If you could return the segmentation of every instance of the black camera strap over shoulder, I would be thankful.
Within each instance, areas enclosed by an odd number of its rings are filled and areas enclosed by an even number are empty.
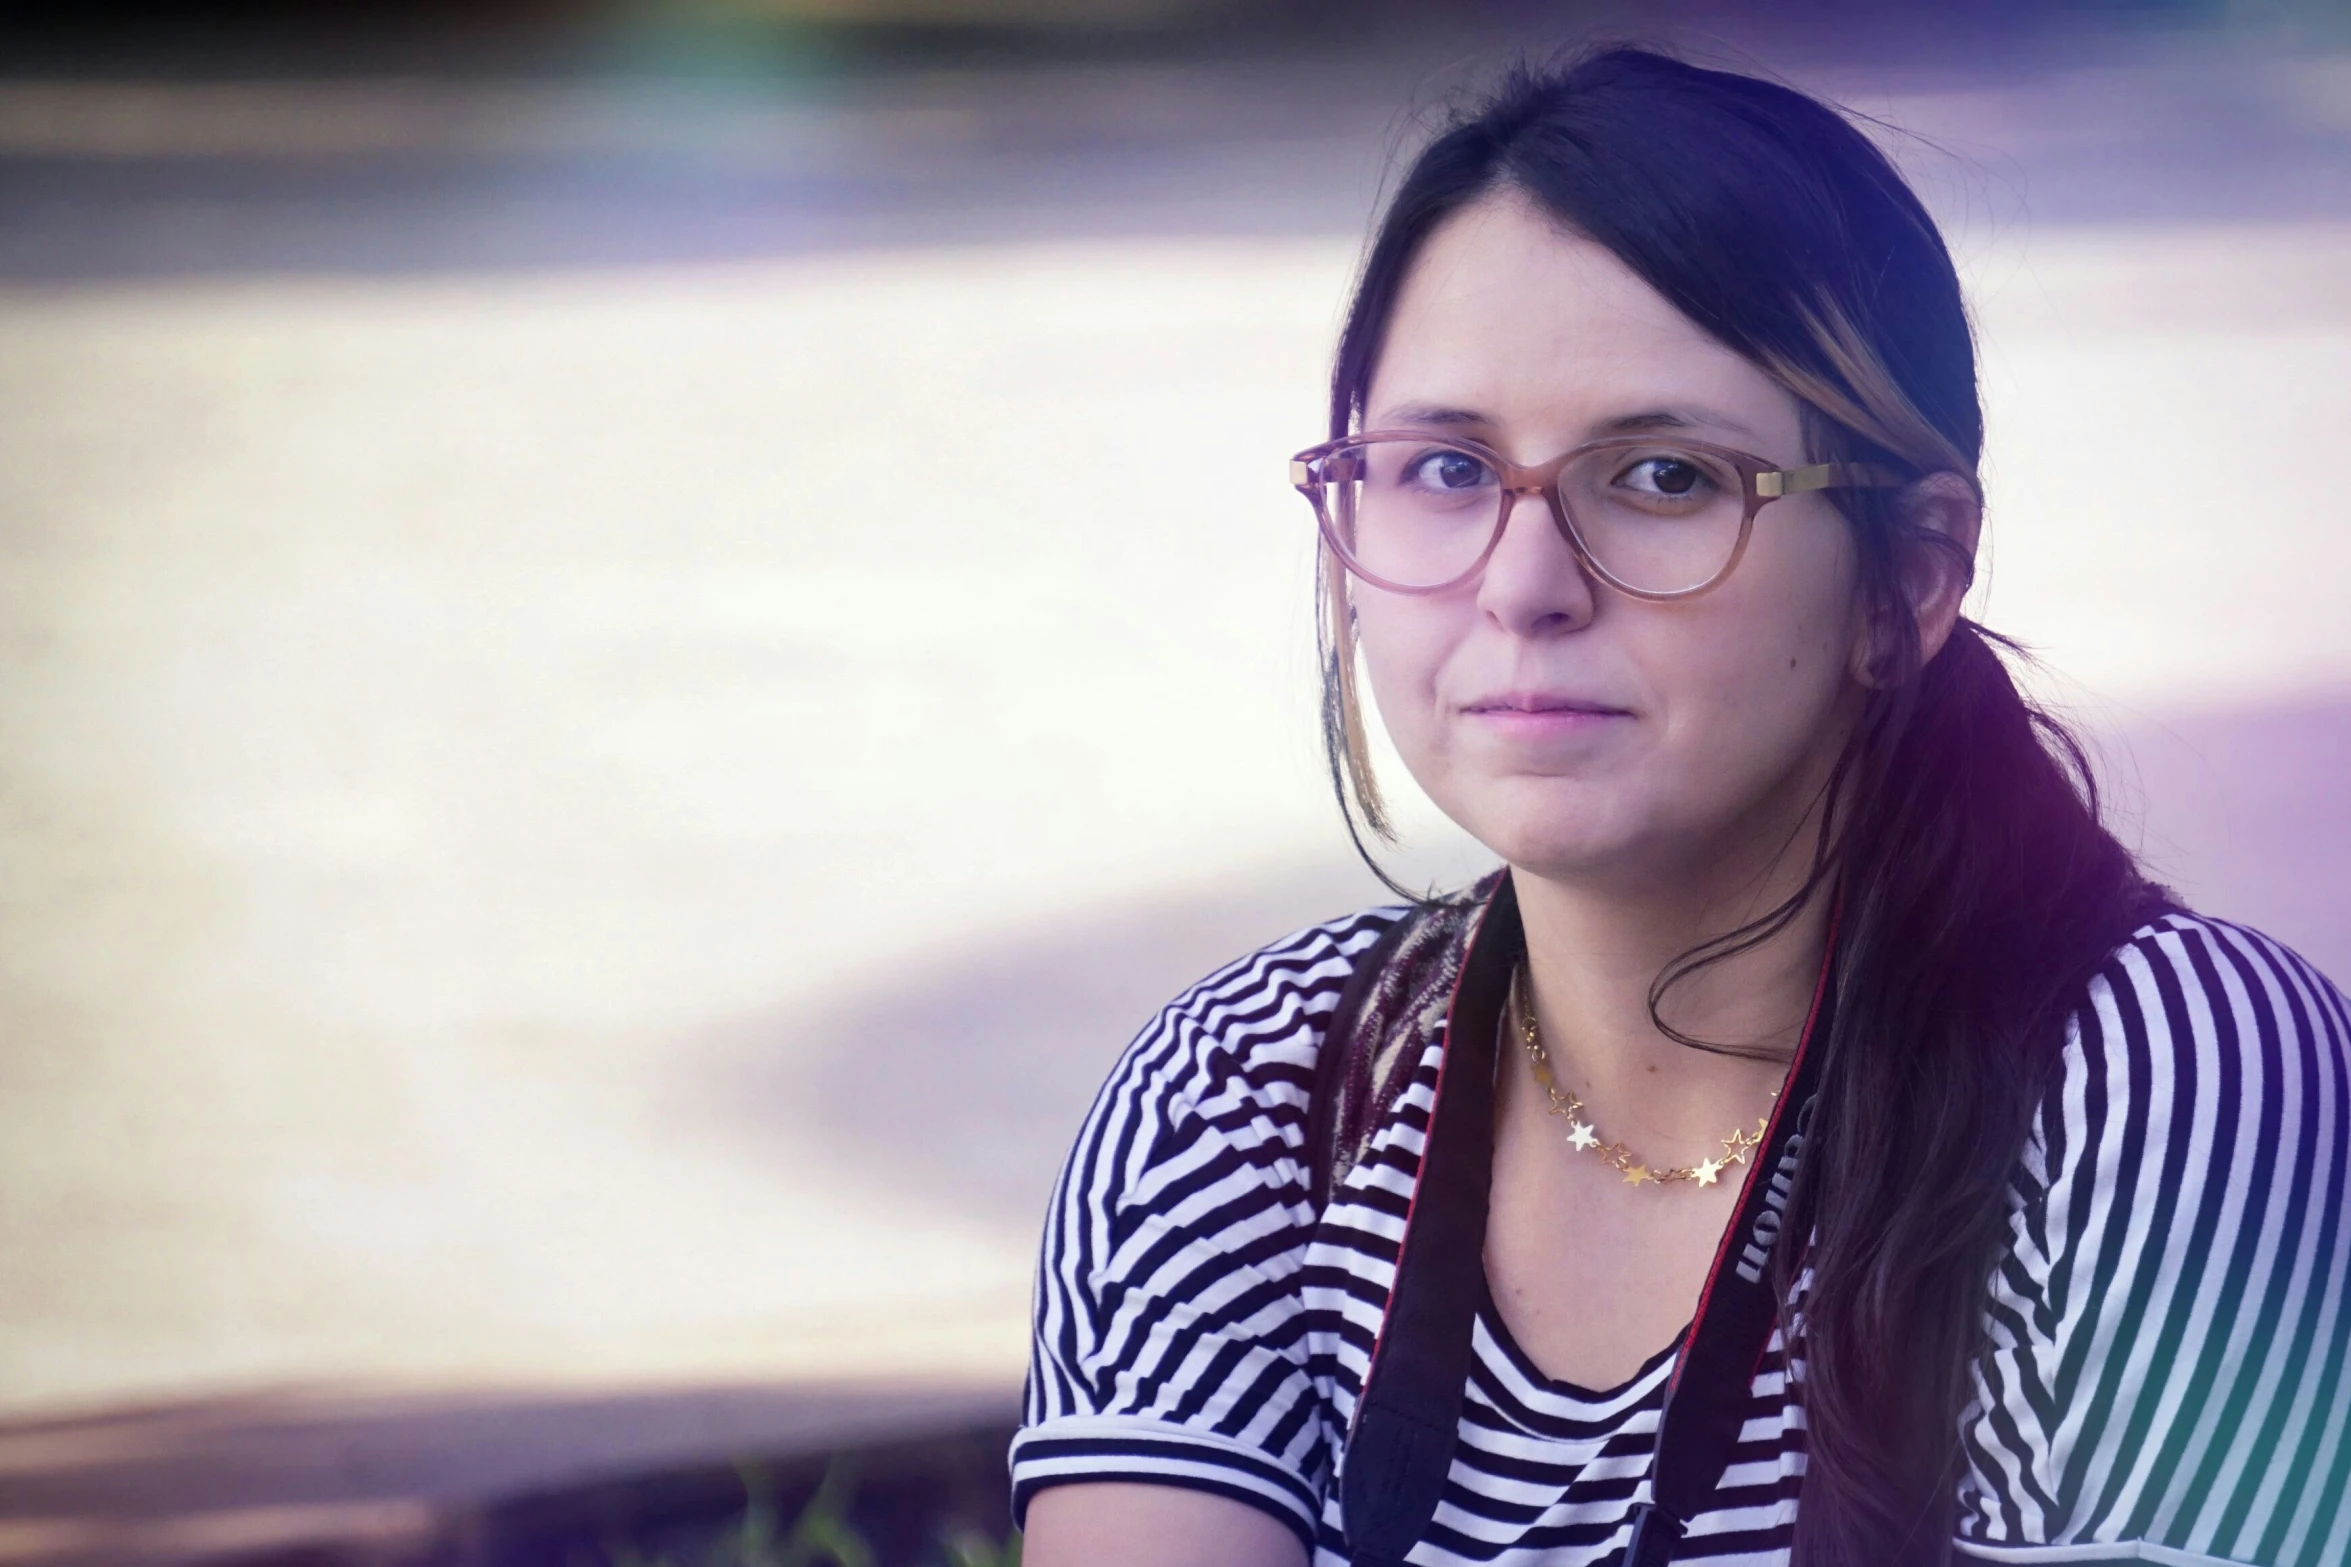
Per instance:
[[[1473,1329],[1484,1277],[1484,1242],[1492,1170],[1497,1050],[1512,976],[1525,944],[1512,886],[1504,876],[1470,930],[1446,1015],[1442,1065],[1390,1298],[1346,1445],[1341,1481],[1342,1517],[1355,1567],[1399,1567],[1436,1512],[1451,1465],[1473,1351]],[[1778,1310],[1771,1265],[1804,1149],[1833,997],[1826,962],[1791,1071],[1753,1162],[1666,1391],[1648,1501],[1636,1508],[1624,1567],[1661,1567],[1672,1560],[1684,1529],[1719,1485],[1737,1441],[1754,1374],[1768,1345]]]

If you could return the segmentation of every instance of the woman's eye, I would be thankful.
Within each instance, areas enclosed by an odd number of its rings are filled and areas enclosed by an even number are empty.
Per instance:
[[[1714,481],[1700,465],[1686,458],[1668,455],[1646,457],[1629,466],[1620,476],[1618,483],[1635,490],[1670,497],[1682,497],[1700,494],[1714,486]]]
[[[1456,451],[1437,451],[1420,458],[1412,466],[1410,477],[1419,486],[1440,491],[1458,491],[1476,488],[1486,481],[1490,474],[1484,463],[1468,454]]]

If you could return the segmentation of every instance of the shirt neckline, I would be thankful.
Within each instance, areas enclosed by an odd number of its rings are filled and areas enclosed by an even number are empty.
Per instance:
[[[1647,1358],[1636,1371],[1611,1388],[1595,1389],[1545,1373],[1515,1339],[1493,1296],[1490,1282],[1481,1272],[1478,1317],[1515,1372],[1536,1387],[1556,1397],[1586,1405],[1615,1404],[1677,1356],[1688,1339],[1689,1325],[1686,1321],[1666,1344]]]

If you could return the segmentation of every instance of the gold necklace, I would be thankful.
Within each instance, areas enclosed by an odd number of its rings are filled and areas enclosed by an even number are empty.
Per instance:
[[[1513,975],[1509,1001],[1536,1079],[1548,1097],[1550,1110],[1570,1122],[1566,1140],[1573,1150],[1593,1153],[1621,1173],[1627,1184],[1688,1182],[1701,1186],[1713,1186],[1727,1168],[1746,1165],[1768,1130],[1768,1117],[1759,1117],[1753,1134],[1741,1129],[1721,1140],[1726,1154],[1688,1166],[1654,1169],[1638,1159],[1624,1143],[1605,1141],[1588,1118],[1581,1098],[1560,1087],[1543,1046],[1528,990],[1527,972],[1523,962]]]

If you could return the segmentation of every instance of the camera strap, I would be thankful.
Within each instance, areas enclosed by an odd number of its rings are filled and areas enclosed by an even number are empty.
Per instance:
[[[1343,1526],[1355,1567],[1398,1567],[1431,1525],[1450,1470],[1472,1360],[1474,1320],[1483,1293],[1485,1232],[1492,1171],[1497,1051],[1511,980],[1525,943],[1512,883],[1504,876],[1473,927],[1449,1004],[1438,1081],[1389,1301],[1346,1444],[1340,1485]],[[1755,1154],[1667,1387],[1647,1499],[1635,1507],[1624,1567],[1664,1567],[1729,1466],[1750,1391],[1779,1313],[1771,1262],[1792,1219],[1786,1210],[1806,1144],[1832,1002],[1829,961],[1825,961],[1790,1074]]]

